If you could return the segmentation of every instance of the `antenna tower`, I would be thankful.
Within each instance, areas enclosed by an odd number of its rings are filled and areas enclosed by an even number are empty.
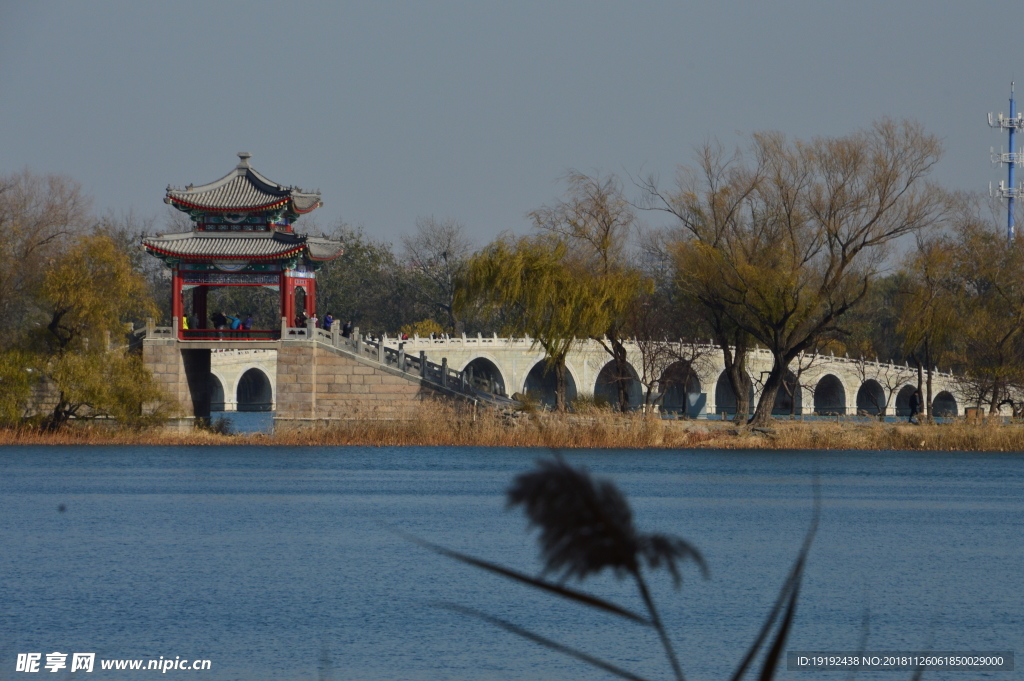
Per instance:
[[[991,156],[993,163],[1000,163],[1008,166],[1008,179],[1005,184],[1002,180],[995,189],[990,185],[990,194],[1007,200],[1007,236],[1009,241],[1013,241],[1015,237],[1014,210],[1015,199],[1020,196],[1024,196],[1024,190],[1015,184],[1014,173],[1016,164],[1024,163],[1024,153],[1016,149],[1014,145],[1015,131],[1024,129],[1024,115],[1017,116],[1014,95],[1014,83],[1011,81],[1011,88],[1009,117],[1005,118],[1001,112],[995,118],[992,113],[988,113],[988,122],[990,127],[1007,130],[1009,135],[1008,153],[996,153],[993,147]]]

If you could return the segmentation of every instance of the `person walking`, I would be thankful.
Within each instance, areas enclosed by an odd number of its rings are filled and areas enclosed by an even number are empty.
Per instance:
[[[920,419],[914,420],[920,414],[922,403],[921,396],[919,390],[915,390],[909,399],[909,406],[910,414],[908,419],[908,423],[920,424]]]

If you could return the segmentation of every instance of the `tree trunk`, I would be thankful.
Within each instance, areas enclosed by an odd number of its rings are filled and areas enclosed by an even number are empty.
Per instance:
[[[747,356],[747,338],[745,334],[737,331],[732,339],[723,331],[716,329],[716,341],[722,350],[726,377],[736,398],[736,412],[733,421],[738,424],[744,422],[750,412],[750,401],[749,397],[751,382],[745,367]]]
[[[769,425],[772,420],[772,412],[779,389],[783,386],[784,379],[788,371],[788,362],[783,357],[775,356],[772,369],[764,385],[756,408],[752,417],[749,421],[749,425],[763,427]]]
[[[616,377],[615,381],[617,390],[618,408],[620,412],[625,413],[629,412],[629,388],[632,378],[630,373],[626,355],[626,349],[613,327],[610,331],[609,340],[615,365]]]
[[[932,393],[933,383],[933,359],[931,353],[931,349],[930,342],[926,339],[925,344],[926,380],[926,403],[924,412],[929,423],[933,418],[932,407],[933,397]]]
[[[917,388],[919,395],[923,394],[924,385],[923,384],[923,368],[922,363],[915,351],[910,357],[912,361],[914,361],[917,372]]]
[[[993,381],[992,388],[992,398],[990,404],[989,414],[994,415],[998,413],[1000,397],[1000,388],[998,379]]]
[[[565,362],[564,357],[557,359],[555,366],[556,388],[556,410],[562,412],[566,412],[566,397]]]
[[[62,428],[68,420],[68,403],[65,399],[64,391],[60,391],[58,401],[50,415],[43,423],[42,426],[46,431],[56,431]]]

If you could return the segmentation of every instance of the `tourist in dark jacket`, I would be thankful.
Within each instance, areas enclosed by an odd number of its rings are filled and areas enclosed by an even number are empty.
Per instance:
[[[210,317],[215,329],[218,330],[222,330],[226,327],[227,323],[227,319],[222,312],[217,311]]]

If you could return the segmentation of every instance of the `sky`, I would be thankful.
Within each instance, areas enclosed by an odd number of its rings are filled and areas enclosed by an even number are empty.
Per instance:
[[[457,219],[479,246],[506,230],[528,232],[528,212],[560,197],[568,170],[634,177],[654,175],[667,187],[679,166],[692,163],[694,147],[714,138],[729,146],[742,145],[755,131],[778,130],[797,138],[845,134],[883,117],[913,117],[944,141],[945,153],[932,178],[949,188],[983,191],[1006,175],[990,161],[990,147],[1006,146],[1006,135],[987,128],[986,113],[1007,111],[1010,81],[1024,76],[1020,2],[782,0],[771,2],[531,2],[301,2],[65,2],[1,0],[0,13],[0,175],[21,170],[70,175],[92,196],[96,213],[129,211],[162,218],[165,187],[212,182],[234,168],[239,151],[251,152],[253,168],[278,183],[322,190],[324,206],[315,213],[320,228],[344,220],[376,238],[396,242],[423,216]]]

